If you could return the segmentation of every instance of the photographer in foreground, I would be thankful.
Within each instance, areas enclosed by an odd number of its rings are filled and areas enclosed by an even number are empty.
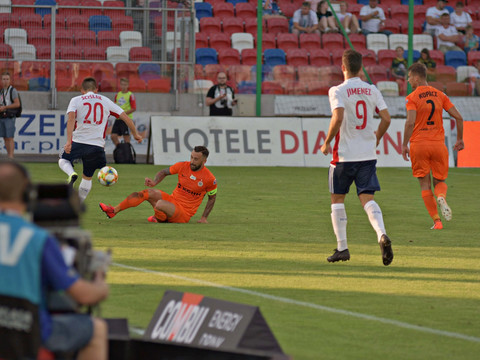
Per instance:
[[[107,359],[108,353],[107,325],[102,319],[93,318],[87,314],[72,313],[62,314],[50,314],[46,307],[47,292],[64,290],[72,298],[79,303],[86,305],[96,304],[108,296],[108,286],[105,282],[103,274],[97,273],[94,282],[89,282],[81,279],[68,268],[63,258],[57,241],[45,230],[27,221],[22,217],[27,208],[28,195],[31,184],[26,170],[20,165],[12,161],[0,161],[0,275],[0,304],[12,304],[12,299],[19,304],[27,303],[26,309],[32,309],[33,319],[38,309],[42,347],[54,352],[78,352],[78,359]],[[3,326],[9,328],[9,324],[2,323]],[[10,328],[14,328],[16,324],[11,324]]]

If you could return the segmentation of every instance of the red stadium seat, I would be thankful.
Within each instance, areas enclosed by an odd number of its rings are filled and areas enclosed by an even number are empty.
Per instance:
[[[5,28],[20,28],[20,17],[10,13],[0,13],[0,28],[4,29]],[[3,31],[1,37],[3,38]]]
[[[97,35],[98,46],[100,47],[119,46],[120,46],[120,41],[119,37],[117,33],[113,31],[99,31]]]
[[[436,62],[436,65],[445,65],[444,54],[442,51],[438,50],[429,50],[430,57]],[[476,53],[474,52],[470,52],[469,54],[472,53]]]
[[[80,15],[80,9],[78,6],[79,4],[77,0],[62,0],[61,2],[57,1],[58,6],[59,4],[58,15],[59,15],[65,18],[66,17],[71,16]],[[60,6],[72,6],[75,8],[63,8]]]
[[[209,47],[208,36],[208,34],[199,32],[198,31],[195,35],[195,44],[196,48],[205,48]]]
[[[36,55],[37,59],[51,59],[51,46],[49,45],[38,45],[40,46],[36,46]],[[56,52],[55,57],[56,59],[60,59],[60,47],[56,47]]]
[[[343,82],[344,79],[342,71],[340,65],[332,65],[330,66],[324,66],[319,69],[319,73],[320,79],[331,82],[331,86],[337,85]]]
[[[129,59],[132,61],[152,61],[152,52],[151,48],[147,47],[131,47],[129,53]]]
[[[87,16],[83,15],[76,15],[74,16],[70,16],[66,18],[66,28],[69,29],[77,31],[80,30],[88,30],[89,28],[89,19]]]
[[[369,49],[359,49],[358,51],[362,54],[363,66],[368,66],[375,65],[377,64],[376,55],[374,51]]]
[[[366,39],[364,35],[362,34],[350,34],[349,37],[350,40],[355,49],[357,50],[366,48]],[[345,44],[347,48],[349,47],[347,42],[345,39]]]
[[[115,69],[116,75],[118,79],[125,78],[129,79],[129,78],[134,76],[138,76],[138,70],[139,64],[133,63],[118,63],[115,65]]]
[[[257,61],[257,50],[255,49],[243,49],[241,52],[241,61],[243,65],[256,65]]]
[[[229,35],[230,36],[234,33],[244,33],[244,23],[243,19],[234,17],[229,17],[231,18],[223,18],[222,22],[223,32]]]
[[[204,17],[200,19],[200,29],[202,32],[209,33],[221,33],[221,22],[220,18],[210,17]]]
[[[322,34],[322,47],[325,49],[332,49],[339,48],[343,49],[344,48],[344,44],[343,37],[341,34],[329,33],[326,33]]]
[[[116,17],[120,17],[125,16],[125,8],[124,10],[125,5],[123,1],[108,0],[103,2],[102,6],[104,7],[103,11],[103,15],[109,16],[112,19]],[[110,7],[114,7],[118,9],[106,9]]]
[[[321,49],[311,49],[309,50],[310,60],[310,64],[316,66],[327,66],[331,65],[330,54],[327,50]]]
[[[145,81],[139,78],[138,76],[134,75],[129,78],[129,90],[133,92],[145,92],[146,90],[146,85]]]
[[[290,33],[278,33],[277,36],[277,47],[282,50],[286,51],[289,49],[298,49],[298,36],[294,34]]]
[[[274,48],[276,48],[276,34],[267,33],[263,33],[262,36],[262,50]],[[255,43],[255,47],[257,43],[256,40],[256,33],[254,36]]]
[[[83,53],[84,51],[84,59],[87,60],[106,60],[106,48],[100,47],[91,47],[89,48],[84,48]]]
[[[321,39],[320,35],[316,34],[312,34],[302,33],[299,37],[299,42],[300,48],[303,48],[308,50],[313,49],[320,49],[321,47]]]
[[[100,9],[95,9],[92,7],[101,7],[102,3],[100,1],[94,0],[82,0],[80,7],[81,13],[82,15],[86,15],[89,17],[95,15],[102,15],[102,10]]]
[[[273,67],[273,76],[274,80],[280,83],[284,83],[290,81],[296,81],[296,74],[295,67],[290,65],[277,65]]]
[[[408,22],[409,12],[409,6],[407,5],[403,5],[399,4],[397,5],[392,5],[390,8],[390,13],[395,15],[391,17],[397,20],[407,20]],[[425,21],[425,18],[422,19]]]
[[[342,48],[332,48],[331,51],[331,55],[332,63],[335,64],[341,64],[342,62],[342,57],[345,50]]]
[[[219,64],[224,65],[240,65],[240,54],[237,49],[229,48],[223,48],[218,50],[218,60]]]
[[[133,31],[134,29],[134,24],[133,19],[131,16],[127,16],[123,15],[125,16],[117,16],[111,19],[112,21],[112,30],[115,31]]]
[[[147,84],[147,90],[148,92],[161,93],[170,93],[171,89],[171,79],[167,78],[160,78],[158,79],[153,79],[148,81]]]
[[[46,77],[47,72],[46,67],[51,65],[47,62],[26,61],[22,61],[21,68],[21,70],[22,78],[27,79],[29,79],[37,77]]]
[[[468,96],[470,95],[468,89],[468,87],[466,83],[451,82],[447,82],[446,84],[445,82],[445,92],[447,96]]]
[[[441,82],[435,81],[429,81],[428,84],[429,85],[443,92],[445,91],[445,84]]]
[[[31,28],[28,32],[28,43],[35,45],[36,47],[41,46],[46,46],[50,44],[51,42],[51,34],[50,29],[39,29],[31,30]]]
[[[245,20],[244,18],[245,32],[253,34],[255,36],[257,33],[257,19],[255,18],[246,18]],[[262,22],[263,34],[267,33],[266,32],[266,22],[264,19]]]
[[[115,70],[112,64],[110,63],[94,63],[91,68],[91,72],[94,78],[99,82],[104,78],[114,78],[115,76]]]
[[[297,66],[304,66],[309,64],[308,50],[306,49],[299,49],[291,48],[293,49],[288,49],[286,53],[287,59],[287,63],[288,65]]]
[[[78,46],[84,47],[84,50],[88,49],[86,48],[96,47],[96,35],[94,31],[88,30],[80,30],[75,32],[75,45]]]
[[[284,90],[281,84],[275,81],[263,81],[262,84],[262,94],[284,94]]]
[[[283,18],[269,18],[266,20],[267,26],[267,32],[275,34],[280,33],[288,33],[289,31],[289,25],[288,20],[287,20]]]
[[[235,6],[235,11],[236,17],[244,19],[249,18],[255,18],[256,21],[257,15],[256,7],[254,4],[250,3],[237,3]]]
[[[392,64],[392,60],[397,57],[396,56],[395,50],[386,49],[382,49],[378,51],[378,63],[388,68],[390,68]]]
[[[12,11],[11,9],[12,14],[19,15],[30,14],[34,14],[36,10],[32,7],[12,7]],[[11,2],[14,5],[30,5],[28,6],[34,5],[34,1],[28,0],[16,0]]]
[[[56,30],[65,29],[66,25],[66,21],[64,16],[60,14],[56,16],[55,21]],[[51,14],[45,14],[43,17],[43,25],[44,29],[48,29],[50,32],[51,28]]]
[[[209,37],[210,47],[216,49],[217,51],[222,48],[231,48],[231,43],[230,38],[227,34],[221,33],[210,33]]]
[[[319,81],[320,79],[319,74],[319,67],[315,66],[298,66],[298,77],[299,81],[305,82],[312,81]]]
[[[287,2],[283,2],[280,7],[281,10],[284,15],[288,18],[292,18],[294,13],[298,8],[295,4]]]
[[[56,42],[56,46],[60,47],[71,46],[73,45],[74,33],[72,30],[69,30],[57,29],[55,33]]]
[[[369,75],[371,80],[372,80],[373,84],[375,84],[379,81],[387,81],[388,79],[388,68],[382,65],[374,65],[372,66],[366,66],[365,69]]]
[[[480,52],[478,51],[469,51],[467,55],[468,65],[474,66],[480,59]],[[433,51],[430,51],[430,55],[432,52]]]
[[[83,59],[83,55],[82,50],[80,47],[70,46],[62,46],[64,47],[60,47],[60,53],[61,59],[66,60],[81,60]]]
[[[331,86],[331,84],[330,83],[326,81],[322,81],[318,80],[319,81],[312,81],[308,82],[307,87],[307,94],[314,95],[328,95],[328,92]]]
[[[445,84],[448,82],[456,82],[456,71],[454,67],[445,65],[437,65],[436,68],[436,81],[441,82]]]
[[[251,66],[247,65],[233,65],[228,67],[228,78],[236,83],[239,83],[243,81],[250,81],[251,79]]]
[[[39,14],[25,14],[20,17],[20,27],[28,31],[28,29],[42,29],[42,16]]]
[[[386,19],[384,29],[392,32],[393,33],[400,33],[401,31],[401,25],[399,21],[395,19]]]
[[[213,6],[213,14],[215,18],[235,17],[234,11],[234,7],[232,3],[220,2],[216,2]]]
[[[286,94],[295,95],[302,95],[307,94],[307,83],[300,82],[294,81],[290,81],[292,82],[286,82],[284,86],[285,88],[285,92]]]

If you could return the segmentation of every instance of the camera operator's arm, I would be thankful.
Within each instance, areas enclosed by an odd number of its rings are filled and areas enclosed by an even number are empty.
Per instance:
[[[155,186],[163,180],[166,176],[171,175],[168,167],[158,172],[153,180],[147,177],[146,179],[145,177],[145,185],[150,187],[154,187]]]
[[[67,293],[75,300],[79,303],[86,305],[91,305],[95,304],[99,302],[107,297],[109,292],[109,288],[104,279],[103,274],[97,273],[93,282],[89,282],[80,278],[67,289]]]

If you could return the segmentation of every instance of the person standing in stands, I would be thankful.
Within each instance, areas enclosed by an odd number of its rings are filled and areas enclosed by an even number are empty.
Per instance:
[[[16,121],[15,113],[17,108],[20,107],[20,102],[17,90],[11,85],[11,78],[9,72],[2,72],[2,89],[0,93],[0,137],[3,137],[5,143],[5,147],[7,151],[7,155],[10,159],[14,157],[14,150],[15,146],[14,142],[15,126],[15,119]]]
[[[227,76],[225,72],[219,72],[217,75],[217,84],[211,87],[208,91],[206,97],[206,105],[210,107],[210,116],[232,116],[233,112],[232,107],[237,104],[234,91],[231,87],[227,85]]]
[[[116,95],[114,101],[117,105],[119,105],[130,118],[133,119],[132,113],[136,111],[136,99],[133,93],[128,90],[129,84],[129,80],[126,78],[120,78],[120,91]],[[119,143],[119,137],[123,137],[124,143],[130,143],[130,135],[128,127],[123,120],[117,118],[114,123],[111,135],[111,139],[116,147]]]

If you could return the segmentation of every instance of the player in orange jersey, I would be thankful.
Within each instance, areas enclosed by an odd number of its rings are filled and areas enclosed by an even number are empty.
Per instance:
[[[403,158],[407,161],[411,159],[413,176],[419,179],[423,200],[428,211],[434,222],[432,229],[442,229],[443,225],[438,214],[437,203],[445,220],[450,221],[452,217],[452,212],[446,201],[447,187],[445,181],[448,175],[448,150],[445,144],[445,140],[442,115],[444,109],[456,120],[457,132],[457,139],[453,149],[459,151],[464,148],[463,135],[463,118],[457,109],[451,102],[447,95],[433,87],[429,86],[426,80],[428,70],[422,63],[414,63],[408,70],[408,80],[414,90],[406,99],[407,118],[405,126],[402,152]],[[431,187],[431,177],[433,177],[433,193]],[[408,145],[410,141],[410,149]]]
[[[140,205],[143,201],[148,201],[154,209],[154,214],[148,218],[148,221],[156,223],[160,222],[183,223],[187,223],[196,212],[206,193],[208,196],[208,200],[199,223],[208,223],[207,218],[213,208],[216,199],[217,185],[215,177],[205,166],[209,153],[208,149],[203,146],[197,146],[192,150],[190,161],[179,162],[158,172],[153,180],[147,177],[144,184],[149,187],[154,187],[164,179],[168,175],[178,174],[178,184],[171,195],[160,190],[154,189],[146,189],[139,192],[135,192],[131,194],[119,204],[115,207],[101,203],[99,205],[102,211],[106,213],[107,217],[112,218],[119,212]]]

